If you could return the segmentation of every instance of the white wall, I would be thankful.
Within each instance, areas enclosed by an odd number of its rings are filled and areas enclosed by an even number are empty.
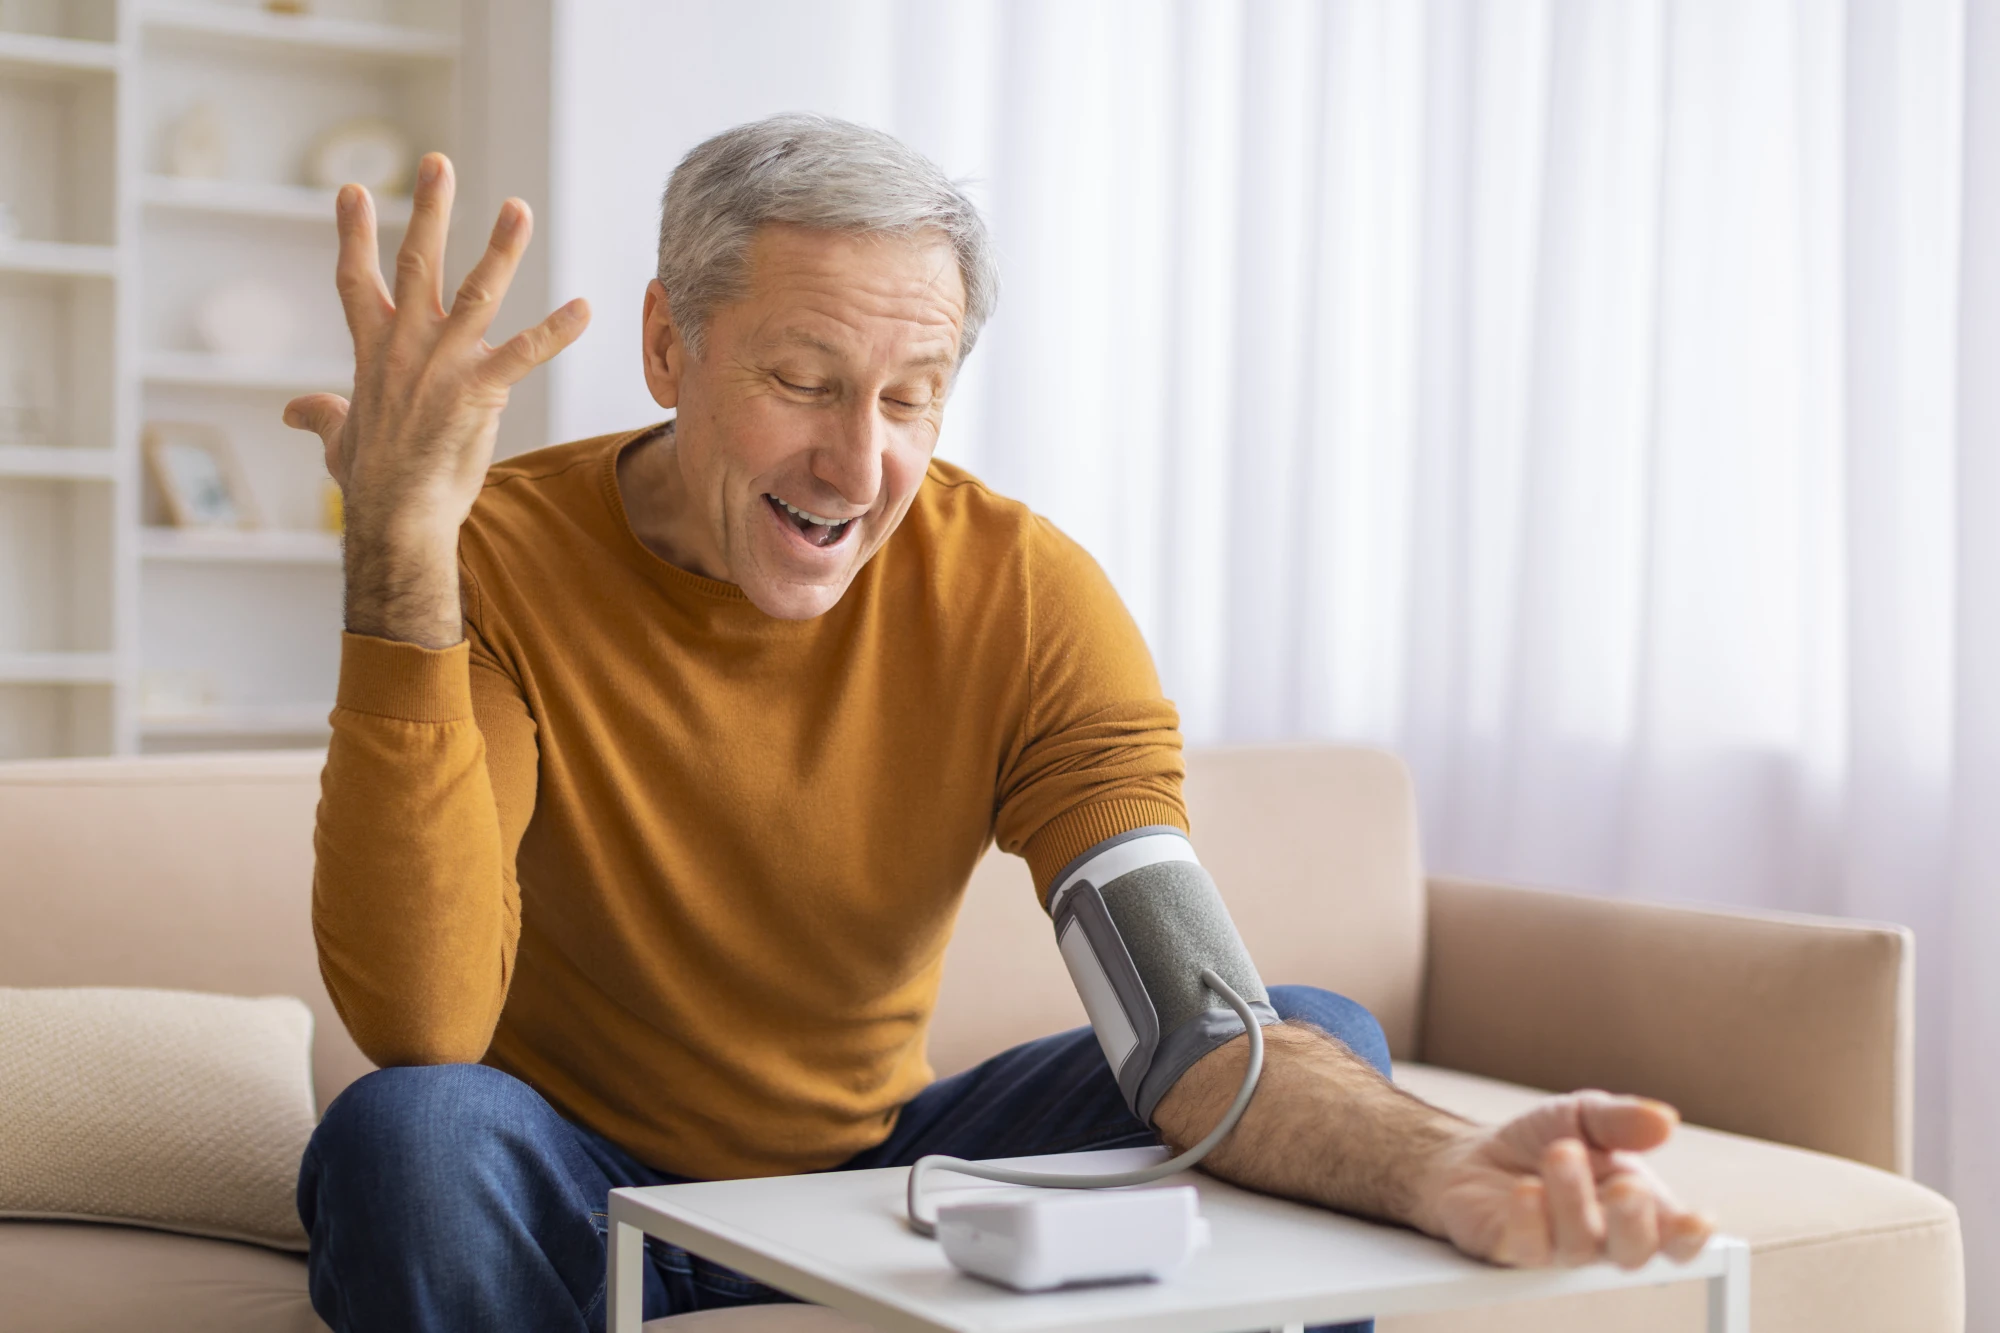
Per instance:
[[[696,142],[731,126],[783,110],[816,110],[889,129],[929,154],[955,176],[980,175],[987,140],[980,122],[989,99],[954,83],[951,60],[935,60],[913,89],[909,67],[892,72],[892,64],[979,38],[991,13],[989,5],[923,6],[864,0],[834,5],[804,0],[770,0],[722,5],[691,0],[557,0],[554,36],[550,280],[556,302],[583,295],[594,306],[593,326],[550,370],[552,438],[560,440],[628,428],[661,416],[640,378],[638,334],[644,289],[653,272],[659,194],[674,165]]]
[[[522,197],[536,213],[537,233],[496,320],[492,335],[495,342],[540,319],[555,303],[550,301],[550,111],[552,0],[478,0],[464,9],[463,81],[459,202],[455,211],[450,266],[454,279],[480,255],[502,199]],[[496,452],[505,457],[564,437],[551,432],[548,401],[551,372],[545,369],[515,387],[503,419]]]

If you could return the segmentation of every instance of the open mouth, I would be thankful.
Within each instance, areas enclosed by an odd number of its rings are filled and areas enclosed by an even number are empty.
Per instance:
[[[840,544],[854,524],[855,519],[837,520],[823,517],[789,504],[778,497],[767,493],[764,498],[779,519],[792,525],[806,541],[817,547],[830,548]]]

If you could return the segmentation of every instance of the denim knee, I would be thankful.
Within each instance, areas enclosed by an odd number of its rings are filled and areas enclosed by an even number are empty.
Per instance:
[[[1282,1019],[1309,1022],[1337,1038],[1386,1077],[1390,1075],[1391,1065],[1386,1039],[1378,1022],[1364,1006],[1344,996],[1315,987],[1300,985],[1268,986],[1271,1005]]]
[[[374,1071],[353,1083],[334,1100],[312,1136],[306,1156],[307,1168],[313,1175],[342,1177],[343,1190],[431,1191],[478,1174],[478,1157],[502,1146],[522,1119],[538,1110],[536,1093],[508,1074],[479,1064],[391,1067]]]

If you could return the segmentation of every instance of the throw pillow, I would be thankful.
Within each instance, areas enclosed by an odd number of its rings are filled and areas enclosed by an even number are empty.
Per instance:
[[[312,1013],[295,997],[246,998],[172,991],[102,988],[0,989],[0,1217],[116,1222],[297,1250],[307,1247],[294,1200],[299,1161],[316,1122],[310,1066]]]

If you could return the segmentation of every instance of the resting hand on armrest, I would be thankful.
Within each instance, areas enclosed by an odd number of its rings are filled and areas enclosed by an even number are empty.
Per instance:
[[[1592,1091],[1553,1097],[1498,1128],[1475,1126],[1402,1092],[1339,1043],[1304,1025],[1266,1028],[1267,1061],[1257,1092],[1237,1127],[1203,1163],[1211,1173],[1246,1187],[1414,1227],[1489,1261],[1519,1267],[1585,1263],[1602,1258],[1635,1268],[1659,1253],[1684,1262],[1699,1252],[1714,1227],[1708,1219],[1682,1208],[1637,1155],[1662,1144],[1679,1120],[1673,1109],[1655,1101]],[[1195,1142],[1221,1117],[1241,1082],[1248,1043],[1240,1036],[1194,1063],[1160,1101],[1153,1120],[1163,1136],[1176,1147]]]

